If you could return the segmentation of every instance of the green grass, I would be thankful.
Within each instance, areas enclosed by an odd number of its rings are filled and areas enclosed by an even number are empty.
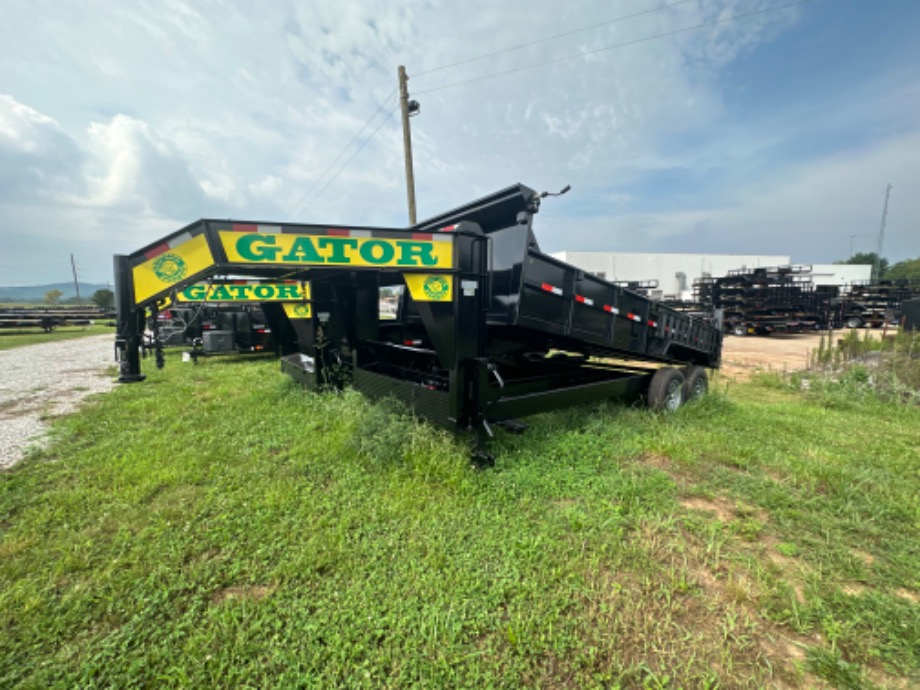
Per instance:
[[[498,437],[496,468],[475,472],[460,441],[385,404],[371,404],[355,393],[321,396],[303,392],[277,371],[277,362],[215,361],[193,366],[170,354],[167,368],[142,384],[120,387],[57,426],[54,444],[0,478],[0,687],[620,687],[624,688],[875,687],[915,682],[920,660],[920,494],[919,409],[869,399],[835,404],[794,393],[773,379],[717,386],[717,393],[669,418],[614,405],[598,405],[534,417],[526,435]]]
[[[38,328],[8,329],[0,330],[0,350],[7,350],[28,345],[65,340],[101,334],[114,334],[113,327],[100,324],[86,326],[70,326],[58,327],[47,333]]]

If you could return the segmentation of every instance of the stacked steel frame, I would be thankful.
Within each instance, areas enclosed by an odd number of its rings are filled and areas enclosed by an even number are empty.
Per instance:
[[[37,306],[35,307],[16,307],[0,308],[0,329],[40,328],[47,332],[62,326],[78,326],[91,324],[99,320],[112,319],[116,316],[113,310],[107,310],[92,306]]]
[[[821,327],[825,318],[821,305],[821,300],[812,283],[810,275],[811,266],[783,266],[777,267],[732,270],[727,276],[701,281],[695,284],[702,300],[704,294],[710,299],[714,310],[721,313],[724,330],[738,334],[769,334],[775,332],[794,332]]]
[[[920,296],[920,281],[903,280],[885,280],[874,283],[853,284],[841,306],[839,319],[842,324],[852,328],[863,326],[877,327],[897,320],[900,316],[902,302]]]

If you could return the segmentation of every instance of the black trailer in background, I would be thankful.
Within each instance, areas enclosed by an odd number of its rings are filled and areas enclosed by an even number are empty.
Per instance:
[[[724,331],[735,335],[789,333],[842,328],[876,327],[897,322],[901,318],[903,302],[920,295],[920,284],[906,280],[885,280],[873,283],[855,283],[851,285],[815,285],[812,278],[810,265],[731,270],[726,276],[701,278],[694,281],[694,301],[672,305],[675,309],[703,316],[721,316]]]
[[[372,398],[396,397],[431,422],[473,435],[479,460],[489,460],[484,446],[496,424],[521,429],[517,418],[566,406],[611,398],[630,400],[645,397],[653,407],[672,409],[706,390],[705,369],[720,366],[721,332],[706,321],[695,319],[542,253],[532,227],[541,196],[523,185],[516,185],[408,228],[372,228],[201,220],[134,254],[115,258],[119,323],[117,346],[122,382],[141,381],[139,313],[184,286],[214,276],[238,275],[298,281],[305,286],[303,303],[285,306],[286,334],[278,333],[288,354],[281,359],[282,369],[312,391],[351,385]],[[378,310],[382,292],[401,294],[396,318],[382,319]]]
[[[915,330],[920,331],[920,297],[905,300],[902,304],[903,316],[903,326],[905,330]]]

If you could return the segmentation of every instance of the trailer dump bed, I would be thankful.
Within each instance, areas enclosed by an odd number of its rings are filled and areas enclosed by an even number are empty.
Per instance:
[[[116,341],[123,383],[142,380],[139,351],[144,310],[190,285],[228,275],[291,281],[300,286],[300,300],[283,304],[285,320],[282,369],[312,390],[352,385],[371,397],[396,396],[432,422],[475,434],[481,456],[492,425],[537,412],[598,399],[647,397],[654,405],[670,407],[706,388],[704,367],[719,366],[722,334],[715,326],[660,305],[631,290],[603,280],[541,252],[531,225],[542,198],[530,188],[516,185],[408,228],[353,227],[208,220],[199,221],[132,255],[115,257],[119,331]],[[382,319],[378,305],[382,294],[400,294],[396,318]]]

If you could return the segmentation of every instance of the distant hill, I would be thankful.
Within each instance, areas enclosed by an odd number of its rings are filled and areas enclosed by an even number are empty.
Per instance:
[[[56,289],[63,293],[60,302],[64,302],[76,296],[75,288],[73,282],[63,282],[51,284],[28,286],[0,286],[0,302],[44,302],[45,295],[48,291]],[[81,299],[88,301],[95,291],[102,289],[112,289],[108,284],[81,283],[79,285]]]

